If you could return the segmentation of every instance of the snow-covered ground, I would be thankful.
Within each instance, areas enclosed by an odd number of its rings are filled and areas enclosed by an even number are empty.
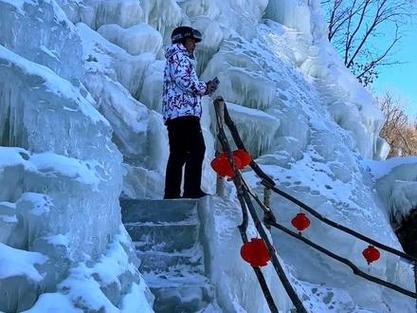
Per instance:
[[[278,186],[316,209],[326,217],[390,246],[401,249],[389,222],[391,217],[400,218],[417,206],[417,158],[386,160],[387,144],[377,136],[383,119],[371,96],[345,68],[328,42],[319,0],[0,0],[0,188],[0,312],[152,312],[153,297],[137,268],[138,262],[130,239],[121,223],[119,197],[161,199],[167,155],[167,137],[160,113],[164,54],[172,29],[179,24],[191,25],[202,31],[203,39],[197,50],[199,75],[206,81],[216,76],[222,81],[216,95],[222,95],[247,147],[264,170],[278,182]],[[352,275],[350,270],[277,231],[271,234],[291,281],[310,312],[415,312],[411,299]],[[226,188],[226,198],[207,201],[203,222],[210,233],[211,279],[216,288],[217,300],[223,312],[268,312],[252,271],[239,257],[240,241],[237,226],[240,222],[240,211],[230,181]],[[351,260],[372,274],[414,291],[411,266],[392,255],[384,254],[379,262],[368,268],[361,254],[365,244],[314,220],[305,236]],[[215,176],[209,164],[214,154],[213,116],[212,99],[204,98],[202,123],[207,148],[202,185],[206,191],[215,192]],[[279,220],[286,225],[300,209],[274,195],[271,206]],[[281,312],[289,312],[291,304],[269,265],[265,271]],[[259,181],[251,170],[243,174],[255,191],[262,192]],[[258,235],[251,226],[251,236]]]

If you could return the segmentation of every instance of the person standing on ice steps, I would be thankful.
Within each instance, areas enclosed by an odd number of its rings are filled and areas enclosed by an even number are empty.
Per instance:
[[[195,71],[196,63],[194,56],[195,45],[203,39],[199,31],[187,26],[181,26],[174,29],[171,36],[172,45],[167,48],[164,75],[162,107],[163,118],[168,131],[170,153],[166,170],[164,199],[173,199],[181,197],[182,170],[184,166],[184,187],[183,198],[199,198],[206,195],[201,189],[202,167],[205,151],[205,145],[200,123],[202,110],[201,103],[201,96],[210,95],[216,90],[218,83],[217,78],[207,83],[199,80]]]

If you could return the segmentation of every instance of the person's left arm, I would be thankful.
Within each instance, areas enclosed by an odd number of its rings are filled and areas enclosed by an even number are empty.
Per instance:
[[[185,92],[196,94],[202,96],[206,94],[207,88],[207,84],[204,82],[199,80],[197,76],[196,72],[190,61],[187,57],[178,57],[178,54],[174,63],[176,64],[173,75],[173,77],[177,85]]]

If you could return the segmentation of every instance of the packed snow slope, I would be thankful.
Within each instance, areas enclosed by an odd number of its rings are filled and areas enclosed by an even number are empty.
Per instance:
[[[173,28],[179,25],[190,25],[203,32],[203,40],[197,48],[198,73],[206,81],[216,76],[222,81],[216,95],[223,95],[248,149],[263,169],[277,181],[280,187],[316,209],[328,218],[393,247],[401,249],[389,222],[391,217],[400,218],[417,206],[417,160],[382,161],[387,153],[387,145],[378,136],[383,119],[370,95],[345,68],[326,38],[320,0],[0,0],[0,312],[152,312],[153,297],[137,269],[138,262],[130,239],[121,223],[119,197],[138,198],[161,198],[168,150],[167,136],[160,112],[165,48]],[[271,235],[292,282],[310,312],[414,312],[414,305],[410,298],[355,277],[347,268],[274,230]],[[221,311],[259,313],[268,311],[251,269],[239,259],[240,243],[237,228],[240,215],[232,185],[228,182],[226,199],[213,201],[203,221],[211,232],[211,273]],[[360,255],[366,244],[315,221],[305,236],[338,253],[374,275],[413,290],[412,267],[394,256],[385,254],[377,264],[369,268]],[[204,98],[202,121],[207,148],[202,189],[214,193],[215,175],[208,165],[214,154],[212,99]],[[299,209],[283,199],[272,197],[272,208],[281,222],[287,225]],[[282,312],[288,312],[292,307],[276,276],[267,268],[268,280]],[[248,170],[244,175],[255,190],[262,191],[254,174]]]

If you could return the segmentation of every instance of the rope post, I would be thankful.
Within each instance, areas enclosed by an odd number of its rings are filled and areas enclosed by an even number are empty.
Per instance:
[[[269,187],[264,187],[264,201],[263,201],[265,206],[269,208],[272,206],[270,206],[271,202],[271,189],[267,188]]]
[[[415,260],[414,263],[414,267],[413,265],[414,273],[415,287],[415,291],[417,294],[417,263]],[[414,301],[416,301],[415,305],[416,313],[417,313],[417,299]]]
[[[264,189],[264,197],[263,202],[264,206],[270,209],[271,208],[270,203],[271,205],[271,196],[272,190],[265,186]],[[265,211],[264,213],[264,221],[263,219],[266,228],[269,230],[271,230],[271,226],[269,223],[272,216],[269,214],[265,214]],[[275,219],[274,220],[275,222]]]
[[[222,154],[222,147],[221,143],[219,139],[219,128],[223,128],[224,122],[224,101],[222,97],[217,97],[213,102],[216,111],[218,116],[216,127],[216,143],[215,141],[216,156],[218,156],[221,152]],[[220,197],[224,197],[224,178],[218,175],[217,174],[216,187],[216,194]]]

